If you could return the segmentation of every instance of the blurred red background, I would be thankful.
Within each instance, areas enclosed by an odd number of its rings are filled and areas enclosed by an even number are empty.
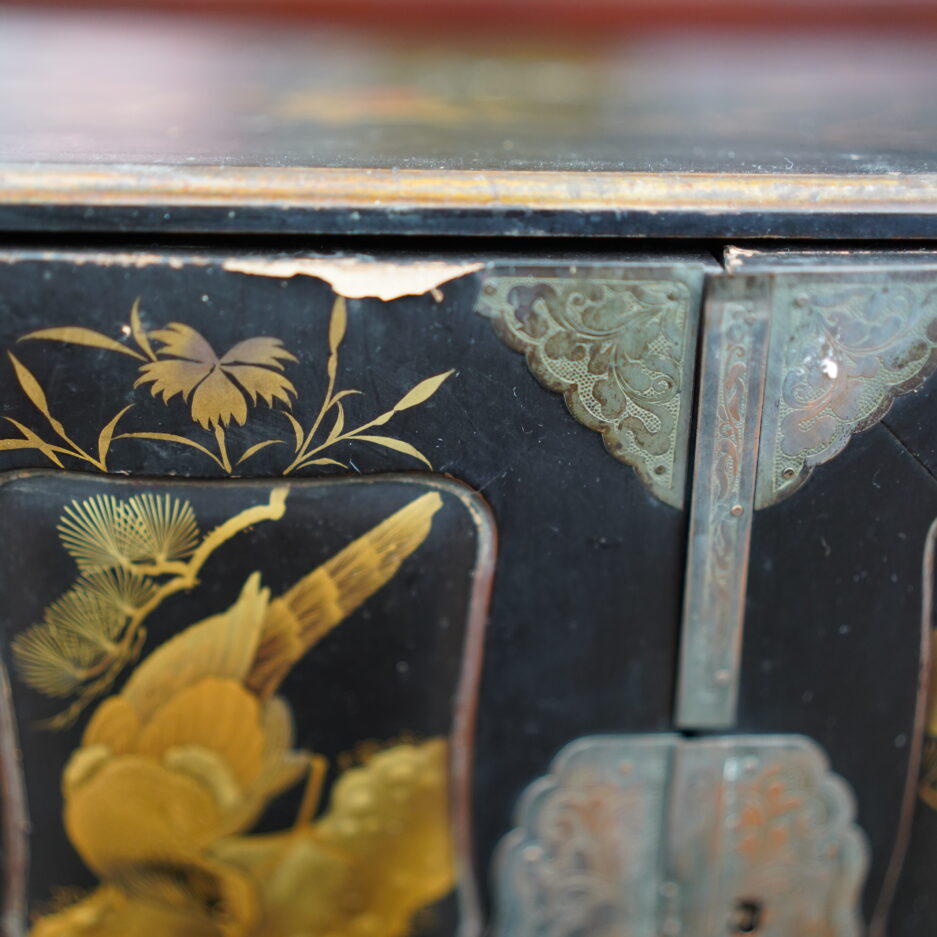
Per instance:
[[[96,0],[59,0],[55,2],[16,0],[5,5],[38,8],[154,9],[253,17],[291,17],[324,22],[373,26],[421,31],[439,29],[481,31],[521,29],[537,33],[614,31],[620,34],[665,27],[688,27],[723,31],[752,28],[845,30],[868,29],[937,29],[937,2],[933,0]]]

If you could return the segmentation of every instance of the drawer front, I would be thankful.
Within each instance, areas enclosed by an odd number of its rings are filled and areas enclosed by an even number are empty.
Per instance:
[[[9,677],[25,777],[21,807],[31,819],[28,873],[22,844],[10,856],[12,911],[37,917],[36,931],[75,928],[93,911],[122,933],[162,890],[216,927],[233,914],[230,933],[292,934],[333,919],[334,933],[405,933],[416,916],[428,932],[472,931],[489,908],[490,855],[510,825],[516,799],[564,744],[593,731],[663,732],[670,724],[680,607],[688,455],[698,320],[707,258],[549,263],[465,258],[387,263],[247,255],[8,252],[0,264],[4,468],[43,471],[12,476],[5,497],[9,521],[25,531],[2,571],[7,585],[29,578],[28,594],[6,617]],[[214,615],[229,614],[256,571],[271,601],[436,485],[445,504],[392,576],[380,555],[368,557],[389,581],[355,609],[334,595],[348,621],[310,648],[282,684],[295,718],[294,747],[322,756],[330,767],[321,786],[320,826],[337,806],[353,772],[388,763],[395,746],[429,745],[448,736],[450,836],[457,845],[455,868],[439,870],[405,908],[325,906],[357,899],[334,892],[303,904],[295,891],[242,899],[216,867],[252,862],[202,838],[196,848],[213,856],[211,869],[166,859],[159,875],[138,874],[154,857],[107,859],[89,846],[69,803],[70,759],[85,759],[94,718],[174,638]],[[78,526],[105,522],[102,505],[190,505],[202,533],[266,504],[281,487],[288,493],[282,519],[253,521],[211,554],[198,578],[128,638],[133,657],[98,676],[99,662],[75,663],[84,678],[69,686],[51,679],[42,663],[71,580],[81,575]],[[250,847],[274,849],[304,810],[301,779],[231,833]],[[496,517],[499,553],[487,629],[481,633],[494,547],[490,516]],[[367,871],[387,894],[396,890],[374,854]],[[481,649],[488,662],[479,687]]]
[[[917,933],[932,918],[926,882],[934,864],[927,779],[914,791],[922,749],[933,520],[937,515],[932,427],[937,268],[891,261],[832,269],[817,256],[793,264],[755,255],[722,267],[706,256],[535,257],[458,255],[361,257],[165,251],[6,251],[0,255],[1,503],[8,535],[0,552],[9,701],[3,715],[7,904],[11,933],[62,934],[155,933],[288,937],[308,931],[353,935],[590,933],[759,933],[766,937],[877,934],[893,906],[891,933]]]

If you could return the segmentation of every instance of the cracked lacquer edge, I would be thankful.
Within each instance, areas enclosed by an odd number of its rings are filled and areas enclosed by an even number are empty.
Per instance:
[[[700,300],[704,271],[677,267],[641,268],[530,269],[511,273],[488,269],[475,311],[490,320],[497,335],[509,347],[523,354],[534,377],[547,389],[562,394],[571,415],[582,425],[600,434],[607,451],[617,460],[630,466],[653,496],[678,510],[684,506]]]
[[[764,508],[788,498],[808,481],[814,469],[840,455],[854,435],[879,424],[898,397],[916,391],[937,369],[937,271],[900,273],[893,270],[868,278],[847,274],[774,276],[768,374],[756,492],[756,508]]]
[[[484,262],[452,262],[438,259],[422,260],[394,260],[368,255],[335,255],[331,256],[268,254],[197,254],[193,253],[90,249],[86,250],[45,249],[39,250],[8,250],[0,250],[0,263],[13,264],[31,261],[66,262],[81,266],[86,265],[140,269],[162,265],[177,270],[187,267],[220,267],[228,272],[283,280],[303,276],[317,278],[329,284],[335,294],[350,299],[373,298],[388,301],[407,296],[419,296],[431,293],[439,300],[438,289],[446,283],[481,270]]]
[[[434,260],[407,262],[396,262],[356,256],[350,257],[318,258],[314,257],[226,258],[222,263],[223,268],[231,272],[282,279],[298,276],[309,276],[327,281],[336,294],[350,299],[375,298],[387,301],[406,296],[417,296],[436,291],[442,284],[481,270],[484,266],[483,262],[455,263]]]

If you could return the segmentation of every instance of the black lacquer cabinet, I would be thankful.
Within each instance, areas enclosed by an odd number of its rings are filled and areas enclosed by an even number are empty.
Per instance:
[[[174,21],[109,21],[107,28],[0,13],[0,519],[0,755],[5,937],[739,937],[924,937],[937,926],[937,714],[927,709],[937,513],[937,268],[931,47],[924,41],[870,57],[863,118],[844,70],[863,44],[810,60],[823,92],[785,108],[770,93],[785,74],[783,49],[763,41],[764,73],[748,85],[721,83],[704,41],[637,42],[629,51],[456,54],[357,37],[191,28],[183,62]],[[720,68],[743,74],[753,49],[721,45]],[[61,48],[67,68],[25,71],[28,55]],[[899,86],[908,103],[898,116],[874,111]],[[486,85],[479,60],[511,87]]]

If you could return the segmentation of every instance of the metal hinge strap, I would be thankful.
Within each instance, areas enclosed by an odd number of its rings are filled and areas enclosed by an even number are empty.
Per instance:
[[[768,351],[769,289],[766,277],[711,278],[704,308],[702,356],[697,436],[693,482],[676,718],[678,727],[690,729],[728,728],[735,724],[749,549]]]

